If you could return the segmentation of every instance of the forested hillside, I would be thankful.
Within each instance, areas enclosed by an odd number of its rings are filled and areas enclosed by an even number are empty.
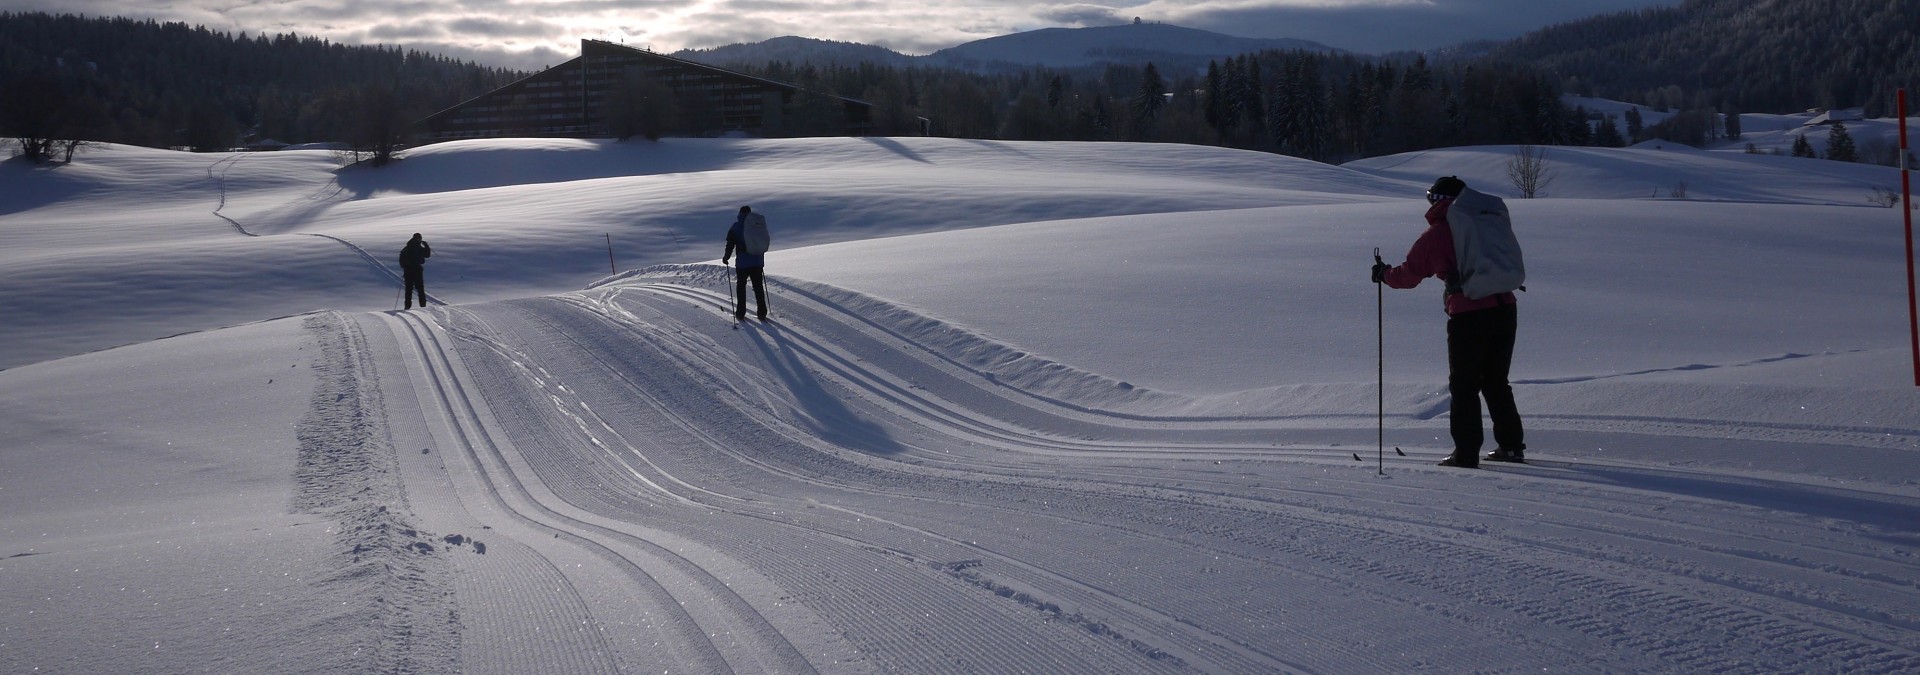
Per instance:
[[[1500,63],[1432,65],[1418,57],[1406,63],[1345,54],[1266,51],[1213,62],[1204,73],[1166,72],[1151,64],[1063,69],[1037,67],[1021,72],[986,74],[935,68],[795,66],[779,62],[744,69],[756,75],[866,100],[874,105],[874,133],[889,135],[921,133],[950,137],[991,139],[1174,142],[1260,150],[1331,162],[1418,149],[1485,143],[1591,143],[1583,115],[1563,106],[1556,83],[1523,66]]]
[[[1163,71],[1153,63],[1076,68],[1044,68],[988,74],[953,69],[873,64],[815,66],[775,60],[742,70],[811,90],[872,101],[876,134],[993,139],[1173,142],[1228,146],[1334,161],[1415,149],[1475,143],[1584,143],[1582,120],[1561,105],[1555,83],[1524,67],[1491,63],[1431,65],[1418,58],[1405,62],[1344,54],[1268,51],[1220,60],[1205,71]],[[297,36],[235,36],[181,24],[38,14],[0,14],[0,132],[17,139],[70,138],[218,150],[265,137],[287,142],[343,141],[360,146],[398,147],[412,121],[510,81],[516,74],[394,47],[353,47]],[[804,94],[790,111],[798,128],[838,129],[839,106]]]
[[[0,13],[0,123],[14,136],[20,127],[59,126],[54,135],[159,147],[186,146],[205,149],[231,147],[247,139],[276,139],[283,142],[341,141],[363,133],[371,113],[411,120],[511,81],[515,73],[387,46],[349,46],[297,35],[233,35],[178,23],[64,15]]]
[[[1495,57],[1535,64],[1555,74],[1573,93],[1633,102],[1664,109],[1786,113],[1817,106],[1831,108],[1865,107],[1869,117],[1889,116],[1897,87],[1920,88],[1920,3],[1909,0],[1689,0],[1675,7],[1624,12],[1542,29],[1494,51]]]

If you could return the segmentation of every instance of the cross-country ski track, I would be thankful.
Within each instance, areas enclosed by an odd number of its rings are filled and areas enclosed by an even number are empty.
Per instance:
[[[1138,416],[1040,398],[961,365],[967,357],[908,339],[906,328],[855,317],[815,284],[773,283],[776,320],[731,329],[723,273],[688,265],[557,296],[377,314],[348,314],[378,371],[407,502],[422,529],[472,543],[454,557],[463,670],[470,672],[1286,672],[1521,669],[1722,671],[1788,662],[1834,672],[1909,672],[1920,667],[1920,590],[1888,540],[1911,541],[1912,500],[1888,494],[1608,462],[1561,461],[1463,474],[1431,468],[1432,448],[1390,459],[1386,478],[1349,458],[1363,431],[1352,420]],[[1554,495],[1548,502],[1501,496],[1522,482]],[[1457,490],[1474,495],[1440,511],[1426,507]],[[1344,439],[1316,446],[1299,438]]]
[[[1732,165],[1785,196],[1731,191],[1708,200],[1633,200],[1642,177],[1577,180],[1561,198],[1512,202],[1530,220],[1529,257],[1547,271],[1527,303],[1516,379],[1532,464],[1445,470],[1449,405],[1437,293],[1376,297],[1345,253],[1407,243],[1419,225],[1418,185],[1346,168],[1214,149],[951,141],[683,139],[647,145],[518,139],[433,146],[386,173],[340,170],[318,153],[208,156],[117,148],[95,161],[20,174],[5,221],[12,286],[0,364],[0,562],[0,669],[8,672],[773,673],[1920,672],[1920,494],[1910,460],[1920,441],[1898,343],[1889,341],[1881,210],[1843,205],[1876,174],[1846,164],[1812,188],[1798,159],[1620,150],[1566,155],[1586,167]],[[730,272],[706,262],[742,189],[787,229],[768,283],[772,320],[733,322]],[[398,312],[390,247],[419,230],[435,241],[432,306]],[[1477,185],[1499,174],[1493,153],[1433,150],[1380,169],[1414,176],[1471,169]]]

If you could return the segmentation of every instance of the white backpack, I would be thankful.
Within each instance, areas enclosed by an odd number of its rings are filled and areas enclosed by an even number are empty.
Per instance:
[[[742,248],[747,254],[758,255],[766,253],[770,247],[770,236],[764,216],[758,213],[749,212],[743,224],[742,233]]]
[[[1477,299],[1524,289],[1525,273],[1521,249],[1513,230],[1507,207],[1501,198],[1465,188],[1449,207],[1447,215],[1455,249],[1458,274],[1453,285],[1468,298]]]

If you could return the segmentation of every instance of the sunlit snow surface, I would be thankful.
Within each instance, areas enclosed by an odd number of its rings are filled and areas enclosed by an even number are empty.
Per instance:
[[[1259,153],[1166,145],[991,142],[920,139],[469,141],[417,149],[392,168],[340,168],[325,151],[200,155],[106,146],[59,167],[0,163],[0,610],[0,672],[648,672],[1912,672],[1920,668],[1920,393],[1911,378],[1900,211],[1871,205],[1899,174],[1877,167],[1719,150],[1549,148],[1556,176],[1543,199],[1519,200],[1504,175],[1513,147],[1452,148],[1330,166]],[[1365,274],[1375,248],[1397,263],[1423,227],[1424,187],[1446,173],[1509,199],[1530,271],[1513,374],[1533,464],[1468,471],[1433,467],[1448,446],[1444,323],[1437,283],[1380,296]],[[772,322],[732,326],[721,236],[743,203],[769,216]],[[442,305],[397,313],[397,250],[416,231],[435,245],[426,287]]]

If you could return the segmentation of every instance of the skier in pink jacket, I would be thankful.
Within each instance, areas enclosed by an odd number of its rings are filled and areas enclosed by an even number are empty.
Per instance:
[[[1517,332],[1517,300],[1511,291],[1473,300],[1459,290],[1454,239],[1447,217],[1448,209],[1466,186],[1459,178],[1451,176],[1439,178],[1426,194],[1431,205],[1424,216],[1430,226],[1418,237],[1401,266],[1374,265],[1373,280],[1397,289],[1413,289],[1428,277],[1437,277],[1447,285],[1442,297],[1449,319],[1447,323],[1452,454],[1439,465],[1466,468],[1477,468],[1485,435],[1480,421],[1482,396],[1492,421],[1496,449],[1485,456],[1488,461],[1524,462],[1523,428],[1508,378]]]

